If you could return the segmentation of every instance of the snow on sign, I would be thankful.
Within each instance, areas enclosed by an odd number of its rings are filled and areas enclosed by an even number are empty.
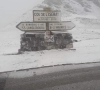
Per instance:
[[[20,23],[16,26],[16,27],[21,30],[23,31],[27,31],[40,30],[46,30],[46,23],[40,23],[28,22],[22,22]]]
[[[65,22],[53,23],[49,23],[49,30],[70,30],[74,28],[76,26],[70,21],[63,21]]]
[[[46,11],[38,10],[34,10],[33,13],[33,21],[42,22],[57,22],[61,21],[61,12],[59,11]]]

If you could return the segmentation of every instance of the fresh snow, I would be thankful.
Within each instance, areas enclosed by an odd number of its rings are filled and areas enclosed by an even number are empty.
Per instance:
[[[63,15],[65,14],[66,15],[62,17],[62,21],[67,21],[71,20],[76,26],[73,30],[69,30],[68,32],[72,33],[74,39],[77,40],[78,40],[78,42],[74,42],[74,46],[73,48],[77,50],[70,50],[66,49],[60,50],[62,49],[54,50],[56,49],[50,50],[39,51],[33,52],[26,52],[22,54],[16,55],[12,55],[10,54],[15,54],[17,53],[19,48],[20,48],[20,34],[24,33],[22,32],[16,28],[16,26],[19,22],[28,21],[32,21],[32,10],[34,9],[30,9],[27,13],[24,13],[22,17],[21,17],[15,22],[2,29],[0,29],[0,72],[10,71],[14,71],[22,69],[33,68],[41,67],[46,66],[66,64],[75,64],[79,63],[96,62],[100,62],[100,24],[99,22],[100,20],[95,17],[95,15],[92,15],[97,8],[98,7],[91,5],[94,6],[90,8],[92,8],[94,7],[92,14],[91,12],[91,15],[86,14],[86,16],[82,15],[74,14],[69,14],[68,18],[67,15],[68,14],[67,12],[66,14],[64,9],[61,10]],[[73,9],[75,7],[81,6],[76,3],[75,6],[73,5]],[[36,10],[40,8],[35,7],[35,11]],[[78,7],[80,8],[79,9],[84,9],[82,8]],[[74,4],[74,2],[72,3]],[[81,11],[83,10],[79,10]],[[45,4],[44,5],[45,7]],[[96,12],[95,13],[96,15]],[[85,21],[86,20],[88,21]]]
[[[77,27],[69,32],[73,34],[74,39],[78,40],[78,42],[74,42],[74,49],[77,49],[75,50],[70,50],[66,49],[60,50],[62,49],[54,50],[48,50],[33,52],[25,52],[24,54],[14,55],[7,55],[9,54],[13,54],[17,52],[20,47],[20,34],[23,32],[21,32],[17,29],[16,29],[12,26],[8,26],[10,27],[6,28],[0,32],[0,42],[1,40],[0,47],[0,72],[11,71],[22,69],[33,68],[41,67],[46,66],[56,65],[65,64],[85,63],[90,62],[99,62],[100,60],[100,30],[98,29],[83,28],[83,27],[81,28],[77,26],[75,26]],[[78,24],[77,22],[76,25]],[[7,31],[8,30],[10,31]]]

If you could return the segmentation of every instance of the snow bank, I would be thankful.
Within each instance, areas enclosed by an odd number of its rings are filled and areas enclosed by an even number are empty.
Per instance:
[[[100,39],[95,39],[93,40],[85,40],[80,42],[74,43],[74,48],[76,48],[76,51],[64,49],[65,50],[49,50],[33,52],[25,52],[24,54],[18,55],[0,55],[0,72],[9,71],[22,69],[33,68],[52,65],[66,64],[81,63],[92,62],[96,62],[100,61]]]

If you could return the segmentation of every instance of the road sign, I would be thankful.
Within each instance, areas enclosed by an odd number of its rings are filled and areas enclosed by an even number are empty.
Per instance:
[[[28,22],[22,22],[20,23],[16,26],[16,27],[21,30],[24,31],[32,31],[41,30],[39,31],[43,30],[46,30],[46,23],[40,23]]]
[[[39,10],[34,10],[33,13],[33,21],[40,22],[60,22],[61,20],[61,12],[59,11],[49,11],[45,10],[47,11]]]
[[[53,23],[49,23],[49,30],[70,30],[74,28],[76,26],[70,21],[63,21],[65,22]]]
[[[43,37],[45,38],[45,42],[54,42],[54,35],[49,35],[51,36],[47,36]]]
[[[45,38],[45,42],[54,42],[54,35],[51,35],[51,31],[46,31],[45,33],[44,40]]]

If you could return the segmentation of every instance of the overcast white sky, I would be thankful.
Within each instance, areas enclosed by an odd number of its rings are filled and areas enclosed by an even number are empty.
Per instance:
[[[35,6],[43,1],[44,0],[0,0],[0,27],[6,26],[8,24],[15,20],[19,17],[24,13]]]

